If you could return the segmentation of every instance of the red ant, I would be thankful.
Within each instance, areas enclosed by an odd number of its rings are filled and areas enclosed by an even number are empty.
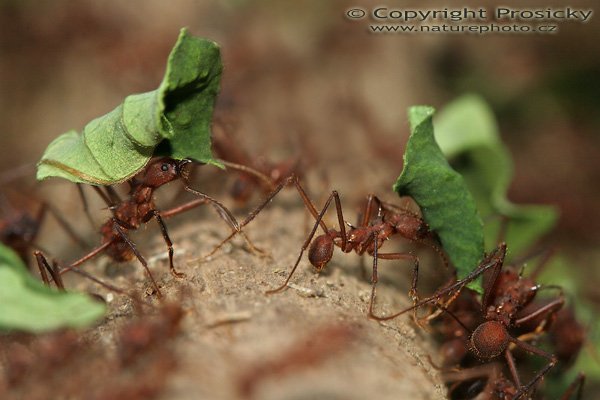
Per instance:
[[[411,241],[426,244],[439,254],[447,268],[449,264],[442,250],[436,244],[430,243],[436,237],[425,221],[417,214],[403,207],[382,201],[372,194],[368,196],[360,214],[358,226],[354,226],[344,221],[340,198],[337,191],[332,191],[321,211],[317,212],[316,208],[300,184],[297,176],[293,174],[280,183],[267,197],[264,202],[254,209],[240,225],[240,229],[253,220],[264,207],[286,186],[294,185],[308,210],[315,219],[315,223],[304,243],[299,255],[286,280],[277,288],[267,291],[267,294],[277,293],[286,288],[307,248],[309,260],[317,272],[321,272],[332,258],[334,249],[337,245],[344,253],[355,252],[359,255],[368,254],[373,257],[372,290],[369,308],[369,316],[373,316],[373,307],[378,279],[377,268],[377,259],[398,260],[413,260],[413,276],[410,294],[416,303],[419,258],[411,252],[379,253],[378,250],[391,236],[398,235]],[[339,231],[328,227],[323,220],[324,215],[334,200],[338,219]],[[204,257],[209,257],[238,232],[233,232]],[[320,225],[324,233],[312,240]],[[350,228],[346,232],[346,224]]]
[[[558,361],[557,357],[533,346],[525,341],[513,336],[509,331],[520,327],[540,317],[549,318],[563,306],[564,302],[562,291],[559,287],[537,285],[531,277],[523,277],[512,269],[502,269],[506,253],[506,244],[502,243],[484,259],[480,265],[465,278],[437,291],[435,294],[400,312],[387,317],[371,316],[380,321],[391,319],[427,304],[433,303],[455,319],[468,333],[468,352],[482,361],[489,361],[503,355],[506,361],[514,383],[519,389],[515,394],[514,399],[518,399],[530,390]],[[486,281],[481,302],[480,312],[483,321],[473,330],[463,324],[452,312],[439,302],[443,296],[460,292],[468,283],[487,272]],[[549,362],[525,385],[521,384],[512,352],[512,345],[525,351],[545,358]],[[559,289],[559,294],[556,299],[524,315],[521,313],[534,299],[537,293],[543,289]]]
[[[153,287],[160,296],[160,290],[149,269],[147,262],[128,235],[128,231],[137,229],[154,218],[159,225],[163,237],[168,249],[169,265],[171,273],[176,277],[181,277],[185,275],[176,270],[173,263],[173,245],[163,219],[179,214],[201,205],[209,203],[213,206],[221,218],[237,233],[241,233],[251,249],[258,251],[242,231],[241,227],[228,209],[218,201],[189,187],[185,167],[193,161],[186,159],[179,161],[167,158],[163,158],[152,161],[140,174],[128,181],[130,188],[128,199],[121,200],[115,190],[110,187],[94,187],[112,212],[112,216],[100,229],[102,236],[102,244],[65,268],[60,269],[60,274],[73,270],[86,261],[105,251],[116,262],[124,262],[137,258],[145,269],[152,282]],[[153,195],[155,190],[164,185],[178,179],[183,180],[184,189],[200,198],[166,211],[160,211],[155,207]],[[36,253],[40,270],[46,269],[51,270],[42,253]]]
[[[502,372],[499,363],[490,363],[482,365],[463,369],[458,371],[446,372],[442,376],[447,383],[453,383],[450,388],[449,391],[453,398],[470,398],[476,398],[479,400],[512,400],[517,399],[518,389],[513,382],[506,378]],[[573,394],[576,394],[576,399],[580,400],[582,396],[585,379],[585,375],[580,372],[567,388],[561,396],[559,400],[569,400]],[[460,385],[466,382],[471,382],[471,384],[459,393],[456,392]],[[485,377],[484,381],[478,380]]]

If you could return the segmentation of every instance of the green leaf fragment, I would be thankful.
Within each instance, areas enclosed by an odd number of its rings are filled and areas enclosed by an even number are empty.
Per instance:
[[[411,133],[404,156],[404,168],[393,188],[398,194],[411,196],[421,208],[425,220],[439,237],[443,247],[457,271],[457,275],[460,280],[477,267],[484,254],[483,224],[479,216],[473,199],[462,177],[450,167],[434,138],[432,118],[435,109],[427,106],[410,107],[408,112],[411,129]],[[480,281],[474,281],[468,286],[482,293]]]
[[[213,42],[191,36],[183,29],[168,59],[165,75],[158,89],[146,93],[130,95],[114,110],[88,123],[80,134],[70,131],[60,136],[49,145],[38,165],[37,179],[41,180],[50,177],[61,177],[74,182],[104,185],[122,182],[139,172],[156,153],[157,147],[160,143],[163,154],[176,159],[191,158],[201,162],[220,166],[213,158],[210,147],[210,126],[215,100],[218,93],[222,68],[219,46]]]
[[[78,328],[89,325],[103,316],[105,312],[105,306],[85,294],[58,291],[47,287],[30,275],[20,258],[10,249],[0,244],[0,331],[11,330],[20,330],[36,333],[65,327]]]
[[[507,192],[512,178],[513,170],[512,160],[508,150],[501,140],[495,118],[491,110],[484,100],[474,95],[466,95],[449,104],[435,118],[435,137],[446,157],[450,159],[456,170],[461,173],[476,201],[480,214],[486,217],[485,232],[486,245],[490,248],[496,245],[497,236],[501,220],[494,216],[503,216],[509,218],[505,239],[513,254],[519,254],[546,233],[550,231],[556,222],[558,214],[554,207],[543,205],[517,205],[507,200]]]

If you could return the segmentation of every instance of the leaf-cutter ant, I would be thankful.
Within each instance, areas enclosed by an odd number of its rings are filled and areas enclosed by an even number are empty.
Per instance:
[[[368,254],[373,257],[372,288],[368,315],[373,316],[373,307],[378,279],[378,259],[395,260],[409,260],[413,262],[413,276],[410,294],[416,303],[418,298],[417,291],[419,260],[417,256],[411,252],[379,253],[379,249],[385,241],[396,235],[414,242],[426,244],[440,256],[447,268],[449,263],[444,253],[435,243],[435,235],[420,216],[404,207],[382,201],[374,195],[368,196],[361,211],[358,224],[354,226],[344,220],[340,198],[337,191],[333,190],[319,213],[301,185],[297,176],[292,174],[277,185],[261,204],[256,207],[240,225],[240,229],[254,219],[284,187],[291,185],[295,187],[309,212],[315,218],[315,223],[304,243],[297,259],[285,281],[277,288],[267,291],[267,294],[277,293],[285,289],[295,272],[304,253],[308,248],[308,259],[317,272],[321,272],[332,258],[335,247],[339,247],[344,253],[355,252],[359,255]],[[334,200],[338,219],[339,230],[329,228],[322,218]],[[210,257],[225,243],[233,238],[237,232],[233,232],[204,257]],[[324,231],[313,240],[319,226]]]
[[[173,261],[173,245],[163,219],[179,214],[201,205],[211,204],[221,218],[237,233],[242,235],[251,249],[256,249],[249,240],[232,214],[224,205],[207,195],[189,187],[186,168],[192,161],[188,159],[178,161],[168,158],[160,158],[152,161],[145,167],[143,171],[128,181],[130,189],[127,199],[121,199],[113,188],[92,186],[106,203],[112,214],[111,218],[103,224],[100,230],[102,237],[102,244],[69,265],[60,269],[60,275],[77,268],[85,262],[102,253],[109,255],[114,261],[123,262],[137,258],[146,271],[156,292],[160,295],[160,290],[148,267],[148,263],[127,233],[137,229],[154,218],[158,224],[168,249],[169,265],[171,273],[176,277],[180,277],[184,275],[176,270]],[[154,204],[154,191],[160,187],[178,179],[182,181],[185,190],[199,197],[187,203],[165,211],[159,211]],[[40,269],[50,269],[42,253],[36,255]]]
[[[455,371],[450,371],[442,373],[444,381],[450,385],[449,390],[450,398],[455,399],[500,400],[513,400],[517,399],[518,389],[512,381],[506,378],[502,371],[501,365],[495,361],[490,363],[462,369]],[[585,375],[580,373],[575,378],[564,391],[558,400],[570,400],[575,393],[575,400],[580,400],[582,396],[585,379]]]
[[[385,317],[371,316],[380,321],[391,319],[427,304],[433,304],[443,310],[468,332],[466,345],[468,353],[485,362],[504,357],[514,384],[518,389],[513,398],[517,399],[528,393],[543,376],[558,363],[557,357],[528,343],[524,338],[524,332],[520,332],[518,337],[511,333],[533,320],[550,318],[565,304],[562,289],[556,286],[536,284],[531,277],[523,277],[519,272],[509,268],[503,269],[503,265],[506,254],[506,243],[501,243],[495,250],[485,257],[478,267],[465,278],[439,290],[433,295],[398,313]],[[484,289],[480,309],[481,322],[473,330],[463,324],[440,300],[447,295],[454,297],[469,283],[484,273]],[[514,347],[544,358],[549,362],[526,384],[522,385],[512,352]],[[558,296],[552,301],[524,314],[521,312],[534,300],[537,293],[544,289],[559,290]]]

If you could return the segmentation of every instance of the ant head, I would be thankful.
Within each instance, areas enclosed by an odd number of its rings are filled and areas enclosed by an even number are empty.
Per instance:
[[[180,177],[179,166],[180,162],[174,160],[169,158],[161,158],[153,162],[147,166],[143,179],[143,184],[148,187],[157,188]]]
[[[310,246],[308,256],[309,260],[318,272],[322,271],[327,264],[331,259],[333,254],[334,246],[334,242],[332,237],[328,234],[324,234],[314,239]]]
[[[470,345],[477,357],[483,360],[488,360],[496,357],[504,352],[508,345],[510,340],[510,337],[504,325],[497,321],[493,320],[482,323],[478,326],[476,330],[471,334]]]

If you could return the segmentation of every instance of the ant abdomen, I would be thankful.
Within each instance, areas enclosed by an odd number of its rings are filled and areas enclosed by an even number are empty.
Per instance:
[[[496,357],[504,352],[508,345],[510,337],[504,325],[500,322],[492,320],[483,323],[478,326],[472,334],[470,342],[472,348],[477,357],[483,360],[488,360]]]
[[[333,239],[330,235],[324,234],[314,239],[309,248],[308,257],[311,264],[315,267],[317,271],[321,271],[327,264],[331,259],[333,255],[334,247],[334,243]]]

